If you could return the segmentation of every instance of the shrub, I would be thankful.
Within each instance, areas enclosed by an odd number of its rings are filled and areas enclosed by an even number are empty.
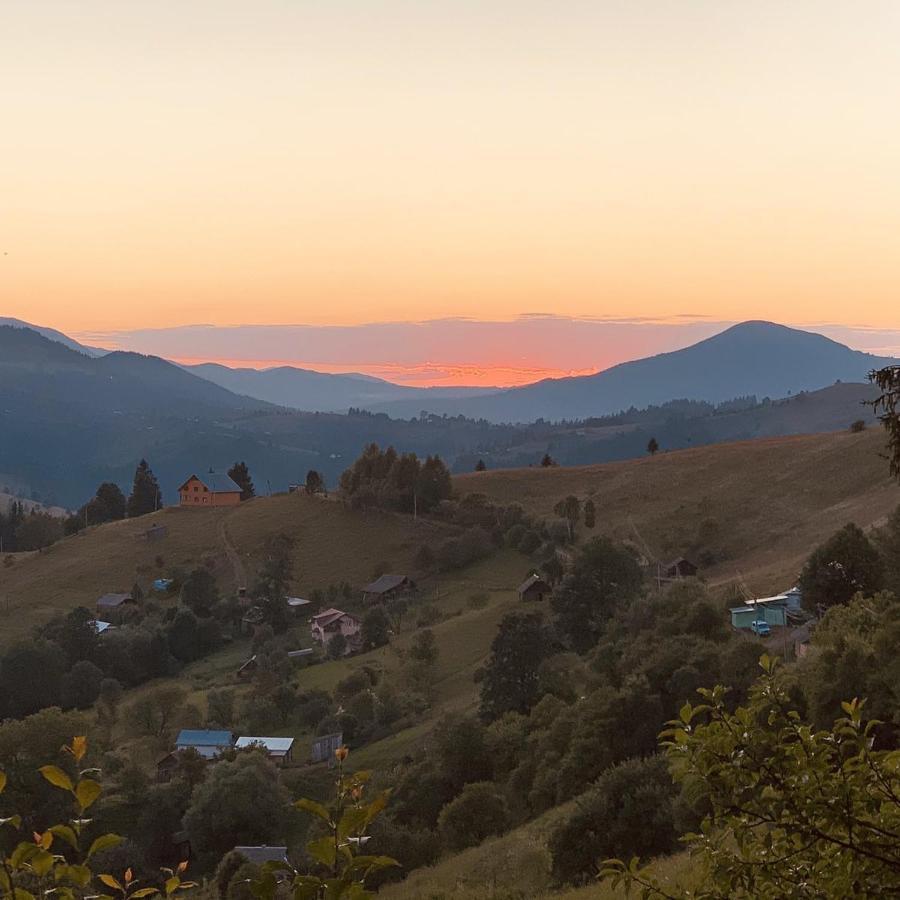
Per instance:
[[[454,800],[442,809],[438,821],[438,828],[443,842],[447,848],[458,851],[480,843],[488,837],[502,833],[510,826],[510,816],[506,801],[491,782],[476,782],[468,784]]]
[[[549,841],[555,879],[563,883],[585,881],[597,874],[599,861],[613,856],[644,857],[670,852],[676,847],[678,836],[675,825],[675,789],[664,758],[654,756],[647,759],[631,759],[606,770],[591,789],[579,798],[576,808],[556,830]]]

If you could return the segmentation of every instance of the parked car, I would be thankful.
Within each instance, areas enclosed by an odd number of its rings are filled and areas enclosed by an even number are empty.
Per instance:
[[[768,623],[762,620],[758,620],[751,623],[751,631],[760,636],[767,636],[771,634],[771,629]]]

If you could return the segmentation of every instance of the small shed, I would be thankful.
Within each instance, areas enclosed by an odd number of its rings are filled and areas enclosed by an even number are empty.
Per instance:
[[[106,621],[94,620],[90,624],[92,625],[97,635],[100,635],[116,627],[111,623]]]
[[[285,598],[288,608],[295,613],[302,610],[312,602],[308,599],[297,597],[287,597]]]
[[[162,592],[167,591],[174,582],[173,578],[157,578],[152,583],[152,589],[156,592]]]
[[[234,736],[230,731],[222,730],[203,730],[183,729],[179,732],[176,742],[176,750],[194,749],[205,759],[212,759],[233,746],[234,742]]]
[[[663,567],[662,576],[669,579],[677,579],[697,576],[698,567],[689,560],[683,557],[678,557]]]
[[[416,584],[407,575],[384,574],[363,588],[363,602],[385,602],[391,599],[412,594],[416,591]]]
[[[319,737],[313,742],[311,752],[311,761],[314,763],[327,762],[330,769],[335,763],[335,751],[343,745],[343,732],[338,732]]]
[[[163,524],[156,524],[140,533],[140,538],[141,537],[148,542],[156,542],[165,538],[168,534],[168,526]]]
[[[102,596],[97,600],[96,604],[97,610],[118,610],[127,605],[132,605],[136,602],[130,593],[109,593]]]
[[[303,648],[294,650],[287,651],[287,657],[292,660],[295,660],[311,656],[314,652],[314,648]]]
[[[156,779],[157,783],[168,783],[172,778],[178,766],[178,759],[176,753],[170,752],[156,760]]]
[[[518,587],[518,593],[520,601],[542,601],[552,593],[552,588],[542,577],[535,573],[530,576]]]
[[[266,757],[280,766],[284,766],[292,761],[292,750],[295,738],[289,737],[276,737],[242,736],[236,740],[235,748],[239,750],[259,746],[266,750]]]

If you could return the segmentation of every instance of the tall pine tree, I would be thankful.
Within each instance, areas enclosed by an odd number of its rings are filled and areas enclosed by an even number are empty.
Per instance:
[[[128,499],[127,508],[128,517],[132,518],[153,512],[162,507],[162,495],[156,478],[145,459],[142,459],[136,469],[131,493]]]
[[[237,462],[228,470],[227,474],[241,489],[241,501],[247,500],[255,496],[255,490],[248,466],[244,461]]]

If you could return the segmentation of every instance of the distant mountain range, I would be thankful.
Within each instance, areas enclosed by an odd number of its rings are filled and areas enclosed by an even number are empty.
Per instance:
[[[543,380],[517,388],[414,388],[357,373],[331,374],[287,366],[266,369],[236,368],[210,363],[181,367],[188,372],[242,396],[303,411],[344,413],[351,408],[383,413],[395,418],[418,417],[423,410],[435,414],[482,418],[494,423],[527,423],[538,419],[571,420],[606,415],[631,407],[642,408],[680,397],[717,403],[740,396],[781,398],[804,391],[817,390],[835,382],[864,382],[870,370],[896,362],[892,359],[861,352],[814,333],[762,321],[740,323],[712,337],[684,349],[623,363],[592,375]],[[42,329],[17,320],[0,320],[0,324],[12,323],[19,328],[30,328],[73,349],[96,356],[107,352],[83,346],[52,329]]]
[[[730,440],[843,428],[859,417],[872,422],[872,412],[861,405],[874,391],[864,382],[869,369],[894,362],[854,351],[819,336],[765,323],[746,323],[685,350],[628,363],[593,376],[554,380],[480,396],[453,397],[429,392],[430,415],[420,416],[421,397],[371,404],[376,409],[409,414],[400,420],[381,413],[357,412],[351,415],[296,410],[250,395],[252,390],[274,398],[302,383],[332,404],[347,381],[359,397],[387,393],[386,383],[355,375],[330,376],[293,369],[257,373],[213,367],[216,378],[244,391],[243,395],[160,358],[122,351],[91,355],[56,331],[46,336],[17,322],[0,329],[0,488],[52,505],[75,506],[85,501],[101,481],[114,480],[127,490],[138,459],[148,457],[169,501],[186,472],[247,460],[260,490],[283,490],[315,467],[331,485],[367,443],[374,442],[421,454],[438,453],[458,471],[468,470],[481,457],[492,467],[535,464],[548,450],[562,465],[595,462],[641,456],[651,435],[666,449]],[[503,425],[489,420],[532,420],[530,425]],[[745,396],[739,404],[710,405]],[[763,402],[790,393],[795,396],[783,401]],[[625,408],[623,415],[595,418]]]
[[[234,368],[212,363],[184,366],[185,370],[235,392],[285,406],[308,411],[345,412],[351,408],[377,410],[394,403],[401,403],[413,411],[408,415],[417,415],[424,409],[429,411],[437,400],[461,400],[495,393],[497,389],[460,387],[452,388],[418,388],[399,385],[374,377],[356,373],[333,374],[287,366],[258,370],[250,368]]]
[[[435,413],[484,418],[493,422],[525,422],[543,418],[556,421],[609,414],[624,409],[659,404],[675,398],[686,398],[716,403],[744,395],[775,398],[819,389],[837,381],[864,382],[870,370],[897,362],[893,359],[875,356],[852,349],[820,335],[767,322],[750,321],[732,327],[723,332],[684,349],[621,364],[592,375],[547,380],[481,397],[435,401],[428,410]],[[377,407],[393,416],[415,414],[409,404],[397,401]]]

